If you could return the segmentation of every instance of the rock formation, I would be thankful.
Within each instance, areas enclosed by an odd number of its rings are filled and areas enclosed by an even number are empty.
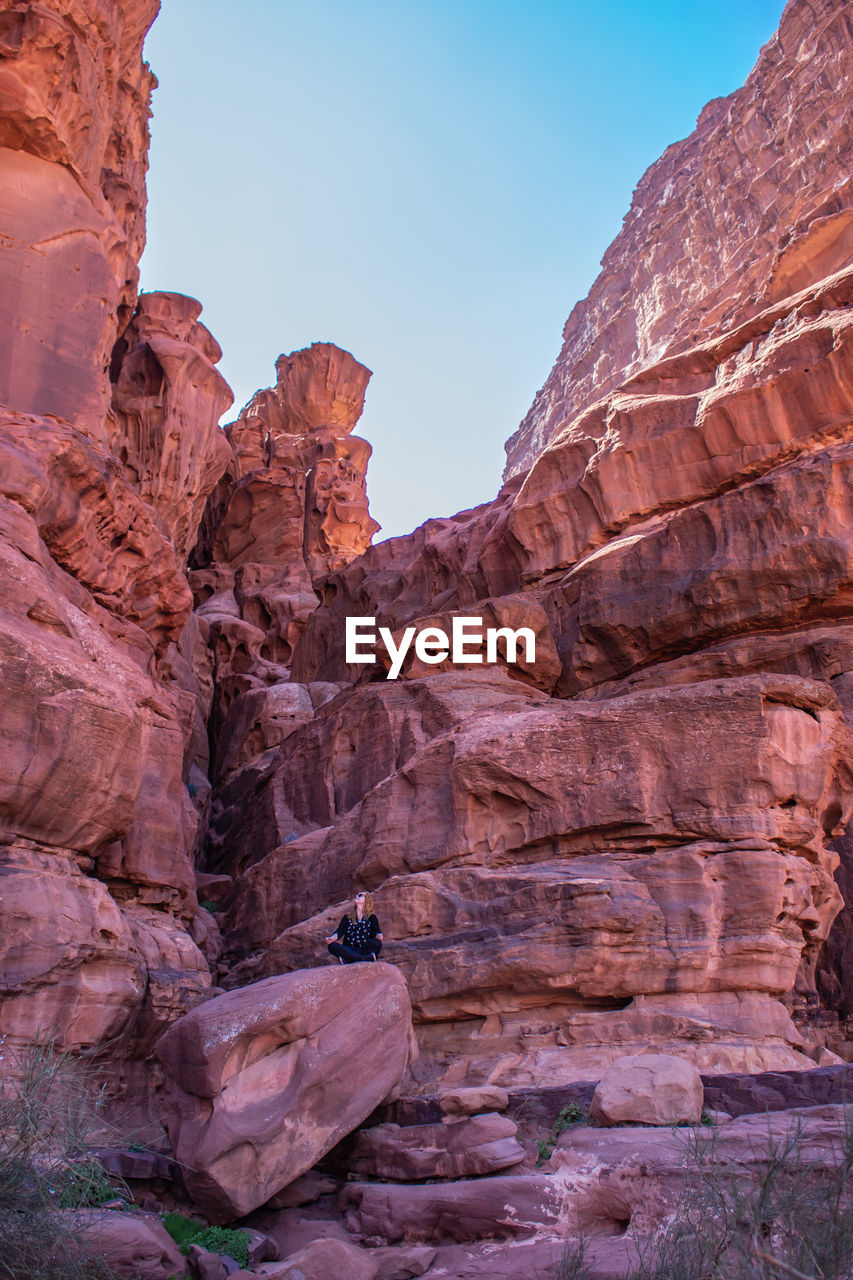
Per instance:
[[[789,676],[749,676],[590,702],[551,699],[509,679],[492,677],[476,687],[471,675],[447,673],[400,686],[366,685],[344,702],[339,697],[288,739],[266,771],[255,765],[248,792],[230,791],[234,828],[226,841],[242,869],[225,933],[230,950],[263,958],[242,974],[276,972],[315,963],[317,939],[332,928],[352,882],[374,886],[394,958],[408,978],[423,1051],[416,1070],[423,1085],[493,1082],[508,1085],[583,1078],[650,1037],[675,1048],[687,1035],[694,1060],[707,1069],[795,1065],[802,1040],[777,1000],[793,991],[804,952],[825,938],[840,903],[826,837],[846,810],[848,734],[828,686]],[[362,742],[381,740],[409,744],[403,758],[372,751],[373,772],[364,770]],[[340,741],[349,742],[354,769],[345,775],[335,769]],[[262,859],[264,831],[281,843]],[[284,842],[287,826],[301,830],[298,838]]]
[[[196,597],[197,615],[209,627],[215,697],[211,722],[214,745],[213,776],[219,780],[258,753],[281,742],[298,723],[313,716],[315,708],[338,692],[337,684],[318,682],[309,690],[289,684],[292,658],[307,619],[317,606],[316,584],[330,571],[344,567],[366,549],[379,526],[369,517],[365,477],[371,448],[352,432],[362,411],[370,372],[349,354],[329,343],[315,343],[309,348],[278,358],[276,387],[259,391],[225,432],[232,456],[208,505],[191,562],[196,566],[189,579]]]
[[[369,1177],[398,1181],[416,1181],[429,1178],[454,1179],[495,1173],[523,1162],[527,1153],[517,1140],[518,1126],[507,1117],[485,1113],[447,1123],[402,1127],[395,1124],[377,1125],[360,1131],[353,1153],[348,1162],[351,1172]]]
[[[686,969],[655,992],[623,989],[616,979],[613,935],[581,933],[601,953],[613,980],[606,992],[585,987],[564,965],[564,943],[555,941],[555,967],[568,987],[556,1005],[554,971],[539,970],[532,936],[518,947],[518,968],[504,986],[482,929],[506,936],[506,899],[491,912],[487,873],[537,874],[555,857],[558,876],[595,850],[615,870],[630,846],[661,865],[668,900],[696,905],[703,895],[674,888],[684,882],[674,833],[654,829],[656,804],[621,795],[618,820],[583,813],[581,782],[603,797],[608,769],[644,772],[649,747],[661,749],[650,772],[658,781],[675,760],[678,785],[693,797],[703,785],[722,801],[727,767],[747,780],[730,731],[699,730],[702,746],[691,756],[687,726],[703,723],[693,707],[680,729],[657,709],[629,747],[630,766],[566,746],[556,720],[567,708],[591,704],[589,745],[624,697],[643,691],[680,689],[689,700],[711,680],[724,720],[731,714],[742,746],[749,730],[735,708],[757,673],[800,678],[844,706],[848,672],[851,513],[846,476],[853,420],[849,327],[853,280],[843,236],[826,259],[823,234],[798,241],[799,269],[768,295],[745,287],[693,345],[675,337],[663,358],[650,359],[641,344],[622,383],[611,390],[606,378],[569,413],[525,474],[513,476],[492,504],[381,544],[321,583],[322,603],[309,619],[293,660],[293,677],[312,682],[356,682],[356,691],[325,706],[275,757],[260,758],[231,783],[210,854],[227,846],[242,876],[232,908],[228,944],[249,973],[307,961],[302,927],[271,887],[294,872],[300,846],[317,874],[317,908],[352,876],[383,901],[405,952],[419,958],[412,977],[416,1018],[423,1023],[419,1070],[425,1088],[433,1045],[435,1070],[448,1085],[464,1054],[471,1080],[529,1080],[544,1070],[592,1071],[621,1047],[690,1036],[690,1053],[703,1064],[769,1065],[804,1046],[770,1014],[766,977],[747,979],[746,951],[732,965],[753,988],[724,994],[714,961],[700,962],[702,1000],[686,997]],[[407,692],[370,682],[364,668],[347,667],[343,645],[345,617],[369,615],[396,632],[459,615],[499,618],[498,602],[512,601],[539,641],[534,667],[510,669],[502,681],[482,670],[431,675],[410,665]],[[832,880],[838,856],[832,846],[849,812],[848,747],[839,739],[830,768],[838,798],[829,801],[817,862],[824,878],[806,892],[794,970],[781,980],[778,994],[800,1021],[822,990],[844,991],[844,979],[816,976],[818,956],[841,902]],[[837,5],[823,5],[815,29],[790,5],[750,84],[757,84],[783,49],[810,100],[791,120],[826,106],[835,121],[842,156],[849,115],[811,100],[812,67],[847,66],[850,27]],[[582,809],[529,824],[533,814],[548,811],[544,770]],[[796,787],[774,802],[762,783],[748,821],[754,835],[774,805],[797,811]],[[717,955],[743,947],[758,955],[735,916],[707,905],[698,915],[732,924],[740,942],[717,940]],[[527,699],[556,763],[546,763],[515,710]],[[397,917],[396,884],[409,909],[408,875],[427,896],[415,923]],[[463,916],[439,908],[451,877],[467,871]],[[325,782],[305,784],[294,761],[311,759]],[[470,731],[496,727],[470,764]],[[739,884],[759,848],[735,856]],[[783,201],[771,236],[788,237]],[[767,904],[766,920],[790,920],[788,909]],[[618,822],[642,811],[641,835]],[[848,207],[831,178],[832,200]]]
[[[302,558],[310,575],[341,568],[366,549],[379,526],[368,516],[364,477],[371,451],[367,442],[351,434],[362,411],[370,372],[347,353],[329,343],[315,343],[308,349],[278,358],[276,387],[258,392],[226,431],[234,456],[233,484],[217,523],[210,556],[213,563],[239,568],[248,564],[292,568]]]
[[[144,37],[159,8],[159,0],[123,0],[107,5],[94,0],[72,0],[67,4],[36,4],[28,0],[13,0],[5,7],[0,44],[3,66],[0,90],[0,222],[4,238],[0,319],[0,402],[21,412],[64,418],[85,434],[104,444],[109,392],[108,365],[118,331],[125,327],[135,307],[139,261],[144,243],[149,101],[155,79],[140,57]]]
[[[525,1131],[518,1099],[542,1108],[545,1089],[591,1091],[611,1061],[650,1051],[676,1055],[720,1111],[725,1087],[706,1073],[804,1069],[850,1050],[851,855],[853,670],[853,196],[849,182],[852,24],[842,0],[793,0],[744,89],[704,109],[695,133],[651,167],[589,297],[572,312],[557,366],[509,448],[508,479],[494,501],[374,546],[364,480],[371,447],[354,434],[371,373],[348,353],[323,342],[278,358],[275,381],[220,430],[231,397],[198,302],[169,292],[137,295],[151,75],[139,54],[156,2],[12,2],[0,24],[0,228],[3,232],[0,408],[0,1033],[11,1046],[49,1035],[64,1049],[95,1049],[109,1065],[117,1115],[142,1117],[183,1166],[184,1193],[217,1222],[250,1213],[283,1255],[267,1274],[320,1274],[331,1265],[378,1280],[422,1274],[499,1277],[550,1266],[574,1215],[615,1243],[608,1265],[626,1265],[625,1227],[662,1213],[659,1187],[626,1156],[609,1198],[591,1184],[602,1135],[544,1143]],[[531,630],[537,653],[454,665],[409,657],[400,673],[346,662],[346,617],[370,617],[393,633],[477,616],[488,627]],[[389,964],[328,967],[325,943],[358,886],[375,893]],[[170,1247],[130,1224],[127,1249],[162,1271]],[[839,1118],[811,1117],[818,1147]]]
[[[110,407],[109,357],[133,313],[157,312],[156,297],[136,307],[137,262],[143,245],[148,102],[154,80],[140,58],[141,42],[158,6],[128,1],[107,6],[12,4],[3,20],[2,128],[4,280],[0,493],[4,590],[0,626],[3,714],[0,816],[2,827],[2,1032],[13,1042],[49,1033],[66,1048],[120,1043],[120,1054],[143,1053],[163,1027],[210,990],[210,969],[188,931],[196,906],[193,860],[198,818],[184,784],[184,756],[195,712],[194,699],[168,671],[191,619],[192,598],[177,549],[135,474],[125,471]],[[202,472],[176,477],[176,487],[202,506],[216,477],[217,441],[209,434],[196,443]],[[211,367],[209,413],[220,412],[228,393]]]
[[[851,82],[850,14],[839,0],[817,0],[811,4],[788,3],[776,35],[767,43],[745,85],[728,97],[708,102],[688,139],[672,144],[641,178],[622,229],[604,255],[601,272],[586,298],[576,304],[564,328],[562,349],[554,369],[516,433],[508,440],[506,477],[525,473],[540,453],[579,413],[648,365],[691,348],[713,334],[733,329],[769,306],[817,283],[848,263],[853,249],[851,186],[853,139],[846,95],[838,89]]]
[[[160,1039],[156,1048],[169,1080],[166,1098],[168,1132],[193,1199],[215,1221],[231,1221],[262,1205],[307,1170],[390,1096],[402,1079],[409,1060],[411,1036],[410,1004],[404,981],[394,968],[384,964],[352,967],[343,974],[331,967],[276,977],[211,999],[174,1024]],[[369,1052],[355,1051],[366,1032]]]
[[[185,1260],[172,1239],[157,1220],[108,1211],[94,1211],[86,1212],[78,1226],[84,1240],[90,1240],[100,1256],[120,1274],[132,1275],[140,1280],[161,1280],[170,1274],[179,1275],[184,1268]]]
[[[597,1085],[590,1105],[590,1117],[601,1127],[630,1123],[660,1125],[698,1124],[701,1119],[704,1101],[704,1090],[701,1076],[692,1065],[675,1056],[662,1054],[640,1054],[617,1060],[605,1073]]]
[[[201,304],[176,294],[137,294],[138,262],[143,247],[149,101],[155,81],[139,53],[158,4],[127,0],[100,7],[82,0],[72,6],[13,3],[3,20],[0,101],[2,268],[0,411],[0,551],[4,584],[0,629],[3,707],[0,762],[3,883],[0,1031],[14,1042],[47,1033],[69,1049],[111,1043],[120,1058],[143,1059],[164,1027],[209,992],[220,946],[216,924],[196,903],[194,855],[207,818],[209,757],[207,726],[223,647],[233,656],[262,614],[274,639],[273,680],[280,679],[288,620],[299,624],[316,603],[310,574],[345,565],[373,536],[363,488],[369,445],[352,437],[369,373],[339,349],[324,345],[279,361],[279,387],[258,397],[233,429],[234,448],[217,424],[232,395],[215,366],[222,352],[199,318]],[[267,495],[254,509],[273,526],[282,483],[302,487],[296,540],[270,549],[260,533],[238,569],[237,594],[249,621],[233,617],[238,635],[194,613],[187,568],[209,500],[256,483]],[[222,523],[222,540],[240,536],[240,497]],[[272,741],[286,718],[280,694],[272,699]],[[252,432],[264,457],[249,460]],[[266,683],[247,674],[245,688]]]
[[[217,342],[198,318],[202,308],[195,300],[171,293],[142,294],[131,322],[115,346],[112,358],[112,415],[110,423],[110,448],[123,464],[125,474],[148,505],[154,510],[158,526],[170,542],[183,565],[192,550],[208,497],[232,459],[225,439],[217,424],[234,397],[215,365],[223,355]]]

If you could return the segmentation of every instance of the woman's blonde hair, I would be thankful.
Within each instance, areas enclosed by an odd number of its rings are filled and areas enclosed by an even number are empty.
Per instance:
[[[363,917],[365,919],[374,913],[374,899],[370,892],[364,891],[364,900]],[[355,922],[358,918],[357,909],[354,902],[348,916]]]

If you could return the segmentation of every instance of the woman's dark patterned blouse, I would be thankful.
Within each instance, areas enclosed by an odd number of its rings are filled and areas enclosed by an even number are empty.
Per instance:
[[[342,943],[361,951],[381,930],[375,913],[361,920],[353,920],[347,915],[343,916],[337,930],[337,937]]]

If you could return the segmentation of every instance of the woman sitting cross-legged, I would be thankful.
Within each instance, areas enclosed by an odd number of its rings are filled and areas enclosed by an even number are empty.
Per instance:
[[[382,935],[378,919],[374,913],[374,905],[371,893],[360,891],[355,895],[353,907],[341,920],[336,932],[326,938],[329,952],[343,964],[376,960],[382,948]]]

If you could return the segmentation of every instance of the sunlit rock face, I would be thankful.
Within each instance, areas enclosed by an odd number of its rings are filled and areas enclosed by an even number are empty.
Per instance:
[[[853,210],[848,182],[851,31],[840,6],[792,4],[744,90],[705,109],[696,136],[670,149],[642,180],[625,228],[605,258],[605,273],[572,315],[563,356],[511,453],[511,474],[494,502],[377,545],[314,583],[319,596],[288,662],[302,710],[245,701],[230,719],[240,747],[226,747],[208,851],[211,869],[238,874],[225,938],[229,984],[314,963],[354,884],[371,888],[389,940],[385,952],[408,976],[421,1052],[412,1080],[423,1091],[495,1081],[508,1087],[595,1077],[611,1059],[650,1047],[683,1054],[708,1070],[806,1065],[822,1053],[817,989],[849,1000],[839,966],[850,940],[835,872],[851,801],[847,682],[852,668],[853,531],[848,455],[853,444]],[[537,661],[434,671],[407,662],[398,682],[385,682],[386,670],[346,664],[346,617],[369,616],[392,631],[472,616],[530,626],[537,638]],[[262,640],[243,633],[244,653]]]
[[[708,102],[689,138],[672,144],[640,180],[622,229],[602,258],[602,270],[587,297],[575,306],[564,328],[562,349],[554,369],[516,433],[508,440],[506,477],[524,473],[561,430],[592,403],[662,356],[684,351],[714,333],[733,328],[773,304],[800,291],[844,266],[853,255],[853,141],[847,92],[853,70],[848,7],[839,0],[793,1],[785,9],[777,34],[767,43],[745,85],[728,97]]]
[[[843,272],[684,354],[652,365],[578,416],[538,458],[523,481],[510,482],[490,507],[422,526],[415,534],[381,543],[324,584],[323,604],[310,619],[293,668],[300,680],[363,678],[363,670],[345,667],[344,620],[349,614],[373,615],[393,630],[426,616],[440,599],[443,615],[488,613],[492,598],[523,595],[543,658],[554,645],[562,658],[557,692],[570,695],[665,658],[743,633],[842,620],[850,538],[845,479],[853,386],[853,271]],[[550,692],[556,681],[540,663],[541,671],[528,673]],[[532,620],[535,608],[543,608],[548,624]]]
[[[234,398],[229,387],[215,366],[223,354],[217,342],[199,319],[202,304],[182,295],[158,292],[141,294],[132,320],[114,350],[111,365],[112,384],[111,449],[121,459],[127,476],[146,503],[154,509],[156,521],[183,563],[194,546],[208,497],[232,460],[227,441],[217,423]]]
[[[214,366],[220,351],[198,320],[199,304],[170,294],[137,298],[138,259],[143,248],[149,104],[154,79],[141,58],[142,41],[159,6],[150,2],[35,4],[12,2],[4,13],[0,38],[0,225],[4,239],[0,263],[0,582],[0,936],[0,1031],[10,1044],[49,1034],[65,1049],[110,1045],[114,1057],[143,1056],[165,1026],[205,996],[212,984],[208,964],[190,933],[197,908],[193,859],[201,818],[186,784],[198,741],[206,677],[184,564],[206,501],[231,455],[215,422],[232,397]]]
[[[352,433],[362,411],[370,372],[348,353],[328,343],[315,343],[308,349],[280,356],[276,364],[277,382],[274,388],[259,391],[226,430],[234,455],[234,485],[213,535],[212,562],[237,568],[248,563],[280,565],[302,558],[311,576],[341,568],[366,549],[379,526],[369,517],[365,483],[370,446]]]
[[[151,511],[125,479],[117,461],[67,423],[6,413],[0,423],[0,571],[3,587],[0,615],[0,841],[3,870],[2,1030],[14,1040],[50,1030],[69,1048],[126,1035],[129,1046],[138,1019],[168,1022],[211,985],[207,965],[184,927],[196,908],[192,855],[199,821],[184,784],[184,763],[191,713],[183,694],[161,666],[188,624],[192,599],[171,545],[158,530]],[[157,1011],[145,1007],[154,997],[154,970],[172,993],[160,992]]]
[[[512,1086],[592,1077],[602,1064],[648,1041],[688,1053],[704,1069],[803,1065],[802,1039],[779,1000],[794,990],[805,951],[816,953],[841,904],[832,876],[838,860],[825,844],[850,804],[849,737],[829,686],[792,677],[757,676],[700,683],[592,703],[550,699],[510,680],[483,682],[477,699],[470,677],[447,673],[395,689],[372,685],[345,702],[340,698],[291,735],[268,775],[245,775],[243,796],[234,789],[236,847],[257,860],[267,831],[282,842],[241,875],[226,934],[227,945],[250,957],[238,974],[273,973],[317,963],[318,939],[333,929],[352,882],[372,888],[389,941],[385,952],[407,975],[423,1051],[416,1072],[423,1088],[489,1081]],[[341,744],[351,747],[346,779],[340,770]],[[401,760],[393,745],[407,739],[410,745]],[[287,826],[306,833],[285,842]],[[373,773],[364,771],[367,742]]]
[[[109,398],[108,364],[113,343],[135,307],[139,259],[144,244],[149,102],[155,80],[140,55],[143,39],[159,8],[158,0],[122,0],[109,6],[93,0],[40,4],[14,0],[5,7],[0,46],[0,231],[3,237],[0,303],[0,402],[19,411],[68,418],[82,431],[104,444],[104,420]]]
[[[370,371],[347,352],[329,343],[315,343],[309,348],[278,357],[276,386],[259,391],[223,433],[231,450],[229,465],[208,501],[191,561],[195,567],[190,576],[198,613],[209,625],[215,687],[212,726],[214,780],[218,782],[238,765],[282,741],[296,723],[313,716],[315,708],[340,691],[334,682],[312,681],[306,686],[291,684],[293,656],[308,619],[318,605],[317,585],[329,571],[342,569],[366,549],[379,526],[369,516],[365,476],[372,448],[366,441],[352,434],[363,408]],[[213,806],[219,814],[228,803],[217,796]]]
[[[793,2],[744,90],[705,109],[695,136],[669,150],[644,179],[599,281],[572,315],[561,360],[511,449],[510,477],[494,501],[373,547],[365,478],[371,446],[354,434],[370,374],[350,353],[323,342],[279,358],[274,386],[258,393],[224,432],[217,425],[231,398],[197,302],[172,293],[135,293],[142,234],[150,75],[139,54],[154,4],[12,5],[2,27],[0,218],[4,218],[0,448],[0,873],[0,1034],[22,1041],[49,1026],[69,1048],[109,1044],[116,1057],[146,1061],[161,1034],[221,986],[234,987],[327,964],[325,943],[358,885],[374,892],[390,963],[345,976],[352,989],[407,984],[420,1050],[402,1085],[423,1093],[494,1084],[507,1088],[594,1078],[610,1060],[648,1048],[681,1054],[708,1070],[806,1066],[822,1053],[818,993],[844,1011],[850,926],[834,874],[853,797],[849,729],[853,583],[853,280],[849,201],[850,29],[840,4]],[[345,661],[345,617],[368,615],[394,632],[470,616],[535,633],[536,657],[457,667],[408,661],[399,678]],[[197,1190],[220,1216],[245,1211],[284,1183],[273,1151],[247,1202],[225,1101],[206,1138],[209,1104],[174,1076],[170,1131],[219,1173]],[[235,880],[225,912],[198,911],[196,869]],[[232,1095],[252,1115],[268,1068],[250,1066]],[[401,1081],[405,1016],[395,1020],[396,1063],[382,1094]],[[304,1167],[335,1137],[321,1115]]]

